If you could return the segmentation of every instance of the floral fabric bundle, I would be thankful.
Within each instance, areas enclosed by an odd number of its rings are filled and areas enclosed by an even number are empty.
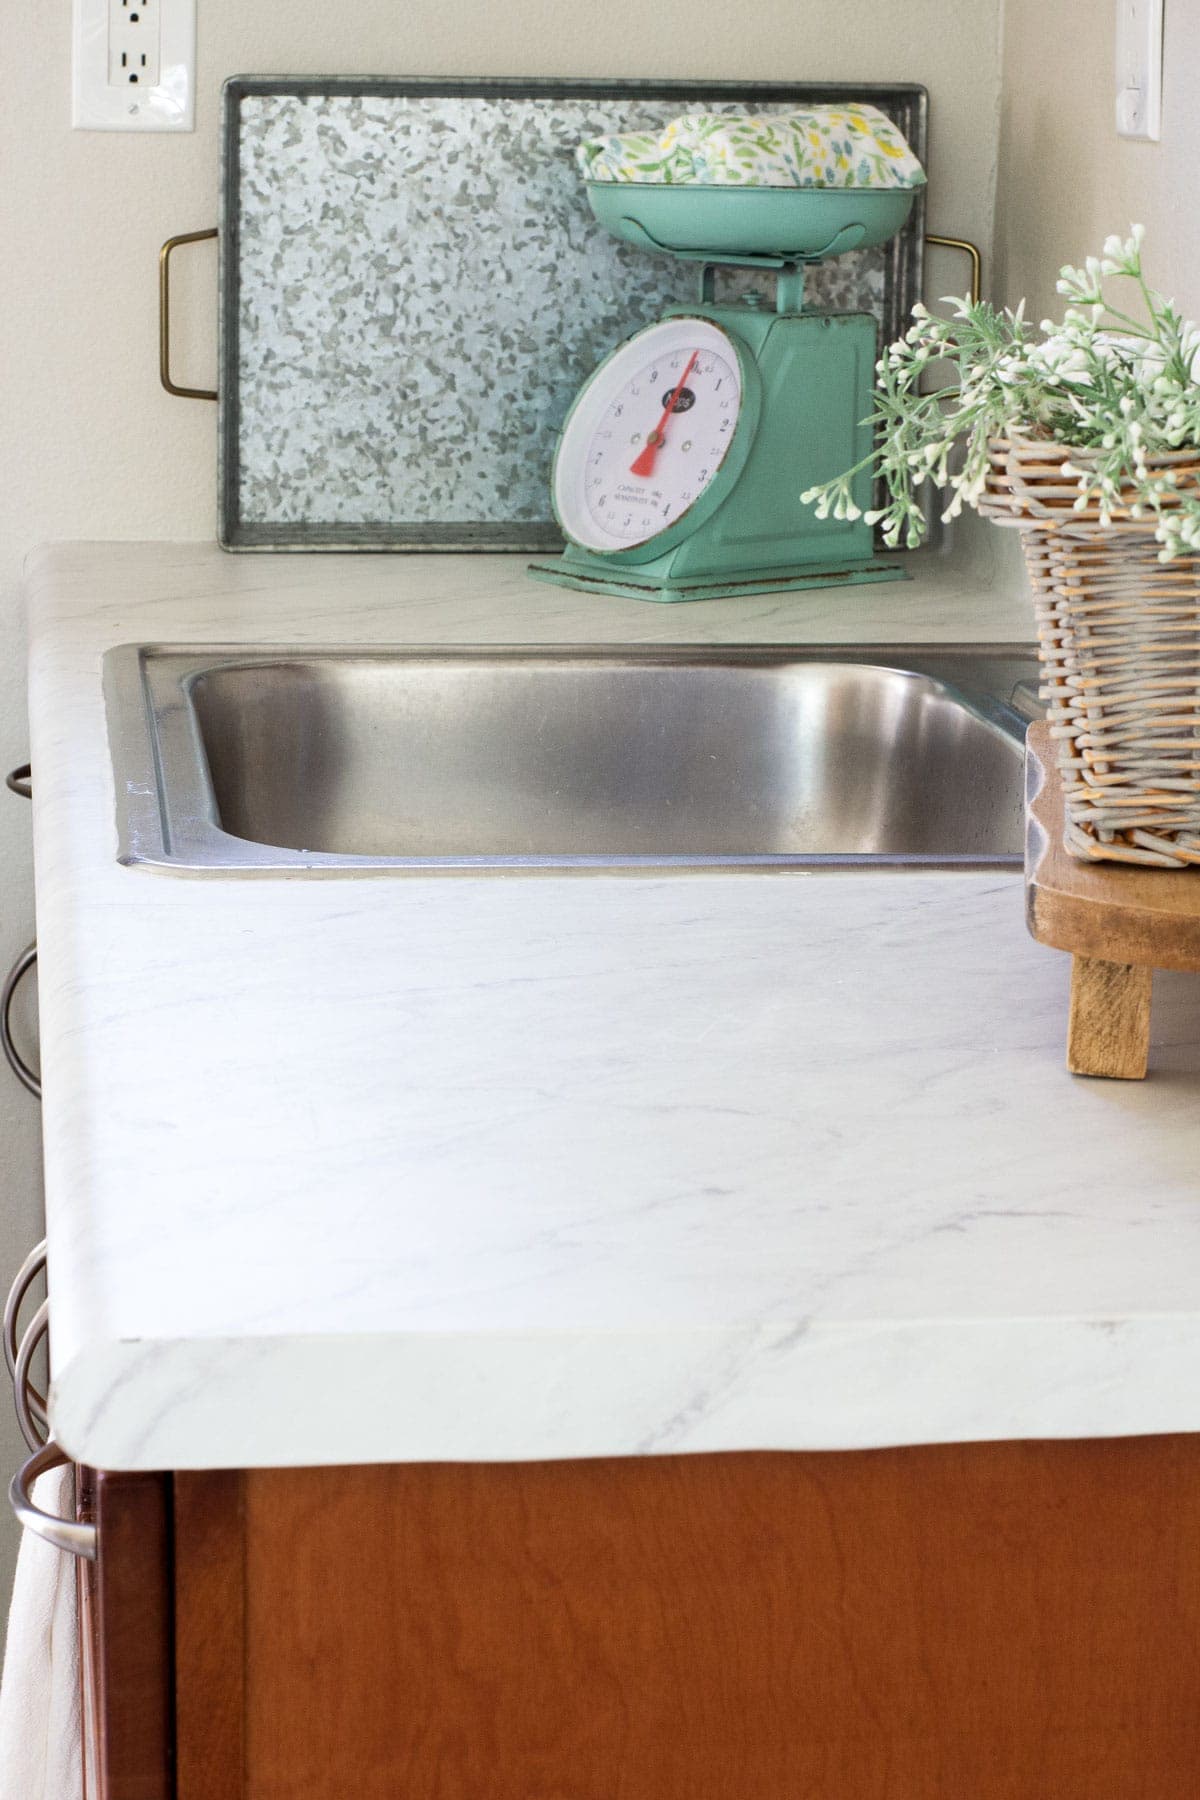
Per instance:
[[[915,188],[925,183],[925,172],[894,125],[872,104],[801,109],[760,116],[713,114],[686,115],[671,122],[661,133],[643,132],[587,140],[576,149],[576,158],[586,180],[597,182],[827,188]]]

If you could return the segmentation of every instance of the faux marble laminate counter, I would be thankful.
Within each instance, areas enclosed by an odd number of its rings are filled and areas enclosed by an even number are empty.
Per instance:
[[[118,866],[100,673],[102,651],[124,642],[648,642],[1029,639],[1027,602],[1006,572],[927,556],[913,584],[665,608],[575,595],[528,582],[520,558],[229,557],[206,545],[55,546],[30,559],[31,717],[56,1435],[75,1456],[104,1467],[142,1468],[560,1456],[1144,1432],[1200,1428],[1200,984],[1168,975],[1157,982],[1152,1079],[1142,1085],[1071,1080],[1062,1069],[1067,962],[1025,937],[1019,875],[913,872],[329,879],[191,878]]]

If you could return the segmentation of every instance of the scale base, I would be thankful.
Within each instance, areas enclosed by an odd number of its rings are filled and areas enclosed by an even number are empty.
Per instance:
[[[783,590],[816,589],[910,579],[908,572],[898,564],[873,557],[859,563],[822,568],[811,563],[766,569],[756,573],[675,579],[659,577],[630,568],[616,571],[577,552],[575,557],[528,564],[528,572],[534,579],[574,590],[661,603],[691,602],[770,593]]]

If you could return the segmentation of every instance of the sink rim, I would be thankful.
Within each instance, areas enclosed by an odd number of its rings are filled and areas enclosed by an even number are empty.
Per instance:
[[[1017,688],[1035,686],[1037,649],[1029,642],[821,643],[506,643],[436,644],[173,643],[152,641],[116,645],[103,656],[103,688],[116,802],[117,859],[122,865],[182,876],[328,877],[636,874],[931,870],[948,871],[1020,869],[1021,851],[988,853],[828,852],[657,854],[611,853],[393,857],[291,849],[233,835],[219,825],[204,744],[189,695],[195,681],[217,669],[349,660],[575,662],[677,665],[681,663],[772,665],[795,663],[841,664],[935,680],[978,719],[1022,749],[1027,723],[1041,712],[1015,703]],[[1021,664],[1007,701],[991,689],[950,679],[944,664]],[[163,764],[186,773],[168,784]]]

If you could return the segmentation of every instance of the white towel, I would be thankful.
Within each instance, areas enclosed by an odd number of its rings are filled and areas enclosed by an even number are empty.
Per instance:
[[[76,1603],[76,1559],[25,1531],[20,1548],[9,1615],[0,1699],[0,1800],[79,1800],[82,1793],[79,1645]],[[33,1496],[40,1508],[62,1517],[73,1517],[73,1472],[70,1466],[49,1471],[36,1482]]]

